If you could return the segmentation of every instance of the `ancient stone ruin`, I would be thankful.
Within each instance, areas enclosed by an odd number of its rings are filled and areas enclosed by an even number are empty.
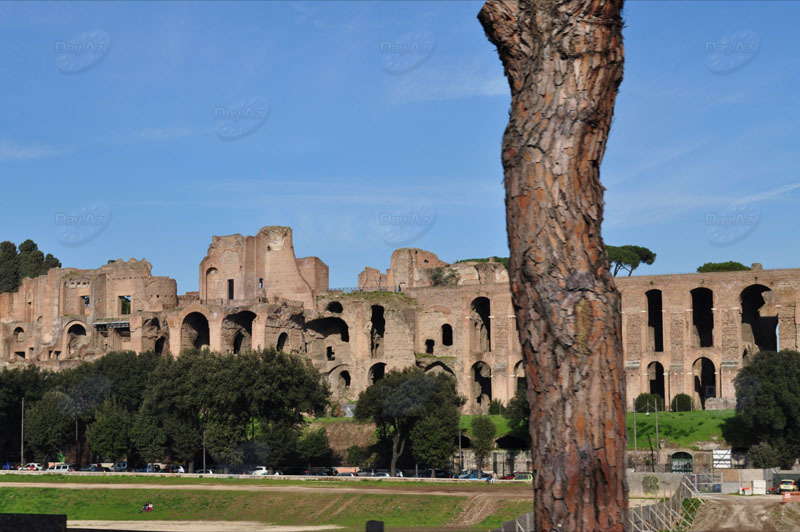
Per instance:
[[[430,252],[412,248],[395,249],[387,272],[367,267],[358,277],[358,291],[329,290],[327,265],[317,257],[295,258],[291,228],[268,226],[253,236],[232,235],[214,238],[199,265],[199,291],[178,295],[174,279],[151,276],[151,264],[144,260],[115,261],[92,271],[58,267],[35,279],[25,279],[17,292],[0,294],[0,366],[35,364],[54,370],[69,367],[116,350],[178,354],[187,347],[233,352],[271,347],[305,356],[328,378],[335,400],[352,402],[362,390],[394,369],[417,365],[425,371],[449,373],[456,378],[468,412],[486,412],[492,399],[507,402],[526,381],[505,266],[495,261],[446,263]],[[681,392],[694,396],[696,408],[729,408],[734,402],[733,377],[751,355],[761,349],[798,348],[797,298],[800,294],[800,270],[763,270],[758,266],[749,272],[626,277],[615,280],[622,294],[624,347],[629,406],[641,392],[659,393],[668,401]]]

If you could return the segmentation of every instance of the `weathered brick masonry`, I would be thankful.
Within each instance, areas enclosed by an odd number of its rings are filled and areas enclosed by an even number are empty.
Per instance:
[[[396,249],[386,273],[367,267],[359,276],[359,292],[329,291],[327,265],[317,257],[295,258],[290,227],[264,227],[254,236],[215,236],[199,268],[199,291],[178,296],[174,279],[151,276],[151,265],[145,260],[116,261],[94,270],[57,268],[35,279],[25,279],[17,292],[0,294],[0,366],[35,364],[52,369],[67,368],[117,349],[179,354],[184,348],[203,347],[228,352],[273,347],[307,356],[329,379],[336,398],[342,402],[355,399],[360,391],[392,369],[416,365],[427,371],[444,371],[457,377],[460,392],[469,399],[465,411],[484,412],[492,398],[507,401],[524,382],[520,349],[505,267],[495,262],[444,263],[434,253],[412,248]],[[622,300],[628,403],[644,390],[662,394],[668,402],[676,393],[692,394],[698,409],[730,406],[734,396],[732,378],[756,349],[797,348],[798,330],[797,301],[800,285],[800,270],[760,270],[745,272],[643,276],[616,279]]]

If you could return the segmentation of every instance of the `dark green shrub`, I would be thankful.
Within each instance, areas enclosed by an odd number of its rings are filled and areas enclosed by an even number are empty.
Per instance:
[[[656,407],[660,411],[664,411],[664,400],[660,395],[647,393],[642,393],[635,399],[635,408],[636,412],[642,412],[655,411]]]
[[[690,411],[693,409],[692,404],[692,400],[690,396],[686,394],[681,394],[674,396],[671,402],[670,406],[670,410],[674,412]]]

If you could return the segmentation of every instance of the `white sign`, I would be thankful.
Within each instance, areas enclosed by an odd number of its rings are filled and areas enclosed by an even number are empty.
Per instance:
[[[712,451],[712,467],[716,469],[731,469],[731,449],[717,449]]]

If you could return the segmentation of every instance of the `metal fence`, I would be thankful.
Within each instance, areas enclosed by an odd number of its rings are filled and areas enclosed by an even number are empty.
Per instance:
[[[674,494],[668,499],[650,505],[630,508],[628,514],[629,531],[634,532],[659,532],[663,531],[684,532],[689,530],[694,512],[703,503],[690,475],[685,475]],[[513,520],[504,522],[501,527],[493,532],[535,532],[533,513],[527,513]]]
[[[676,491],[669,499],[653,504],[629,509],[628,518],[631,532],[657,532],[666,530],[673,531],[685,531],[689,530],[694,512],[702,502],[699,494],[689,475],[685,475]]]
[[[719,473],[700,473],[689,475],[690,480],[691,482],[699,493],[720,493],[723,481],[721,472]]]

